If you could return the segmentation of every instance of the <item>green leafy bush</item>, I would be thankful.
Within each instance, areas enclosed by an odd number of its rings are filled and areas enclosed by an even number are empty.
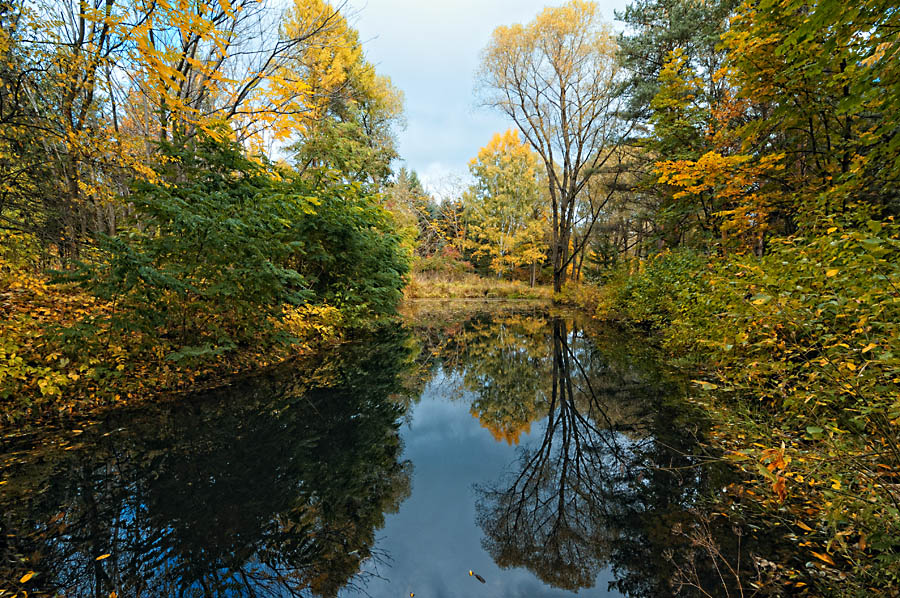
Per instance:
[[[679,249],[654,256],[641,263],[637,273],[618,278],[619,285],[614,302],[615,308],[633,322],[639,322],[663,330],[670,345],[676,345],[680,348],[694,347],[699,333],[711,326],[720,326],[721,322],[711,318],[727,310],[727,299],[711,288],[706,256],[688,249]],[[689,333],[687,338],[680,338],[679,331]]]
[[[342,184],[337,173],[330,171],[313,185],[298,179],[287,182],[275,201],[298,206],[285,232],[284,239],[292,251],[287,262],[304,278],[316,302],[322,302],[341,308],[350,324],[360,324],[372,318],[392,314],[402,297],[402,290],[409,272],[411,257],[394,225],[393,217],[364,186],[358,183]]]
[[[647,261],[639,272],[626,279],[615,292],[614,308],[634,320],[648,322],[662,333],[664,346],[689,366],[718,424],[715,439],[759,487],[762,504],[806,523],[795,529],[826,570],[819,589],[836,589],[843,583],[839,567],[854,568],[856,588],[895,586],[900,580],[900,496],[895,481],[900,473],[900,228],[891,219],[858,226],[831,225],[813,237],[792,237],[774,241],[770,253],[760,258],[750,255],[715,256],[709,259],[684,251],[665,253]]]
[[[328,304],[343,310],[350,321],[392,312],[399,300],[408,262],[387,213],[360,183],[346,184],[326,171],[312,183],[284,173],[276,173],[246,158],[237,145],[202,139],[185,146],[162,144],[160,182],[139,184],[131,198],[140,226],[101,240],[99,259],[82,264],[76,278],[99,297],[116,305],[112,323],[120,332],[152,332],[179,347],[171,358],[193,360],[227,352],[239,346],[275,338],[286,307],[308,304]]]

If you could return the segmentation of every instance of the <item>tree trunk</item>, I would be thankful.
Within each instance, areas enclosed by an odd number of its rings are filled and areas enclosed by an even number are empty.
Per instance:
[[[564,259],[563,257],[564,253],[558,245],[555,248],[554,273],[554,292],[557,293],[561,292],[562,288],[566,281],[567,277],[567,269],[564,263]]]
[[[551,244],[552,249],[551,261],[553,269],[553,287],[555,294],[561,291],[564,274],[561,270],[560,265],[562,261],[561,257],[562,253],[560,249],[560,238],[558,222],[558,215],[554,210],[553,219],[553,224]]]

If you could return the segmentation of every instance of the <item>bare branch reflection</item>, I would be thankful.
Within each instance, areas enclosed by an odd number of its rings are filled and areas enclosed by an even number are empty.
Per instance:
[[[599,571],[604,565],[603,548],[615,539],[613,523],[620,514],[615,511],[622,500],[608,500],[628,491],[626,481],[633,475],[633,442],[626,436],[640,426],[640,421],[617,421],[594,388],[611,381],[587,374],[575,345],[579,340],[577,333],[570,334],[564,321],[553,321],[552,345],[551,391],[543,436],[537,448],[522,450],[521,470],[508,486],[500,488],[480,488],[480,524],[486,533],[485,546],[499,565],[505,567],[524,566],[532,570],[544,581],[558,587],[571,590],[593,587]]]

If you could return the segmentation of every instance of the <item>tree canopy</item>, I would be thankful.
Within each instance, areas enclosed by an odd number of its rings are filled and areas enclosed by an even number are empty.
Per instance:
[[[475,182],[462,196],[462,216],[465,222],[466,236],[462,248],[471,254],[474,260],[485,260],[490,271],[500,276],[520,266],[532,266],[543,260],[546,250],[547,219],[545,188],[542,184],[537,156],[520,139],[517,131],[510,130],[502,134],[497,133],[470,163],[469,168]]]
[[[602,22],[597,4],[581,0],[573,0],[559,7],[546,8],[529,24],[498,27],[483,52],[478,84],[484,103],[499,110],[510,118],[543,162],[550,200],[551,248],[555,291],[561,290],[572,255],[569,247],[578,197],[594,175],[615,164],[620,140],[628,133],[629,125],[621,116],[622,98],[616,93],[622,81],[623,71],[617,56],[616,41],[608,26]]]

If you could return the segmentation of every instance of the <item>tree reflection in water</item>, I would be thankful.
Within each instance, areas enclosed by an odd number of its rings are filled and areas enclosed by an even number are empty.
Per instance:
[[[317,364],[309,363],[237,385],[227,390],[165,405],[117,413],[67,446],[50,438],[6,464],[0,510],[4,536],[15,535],[18,546],[6,546],[4,562],[25,555],[40,587],[30,595],[104,596],[243,596],[334,595],[358,573],[361,562],[373,556],[375,531],[410,492],[410,465],[402,461],[398,427],[404,409],[388,397],[400,391],[398,380],[411,361],[402,339],[390,338],[383,342],[347,347]]]
[[[694,456],[696,423],[662,400],[675,392],[656,367],[655,356],[632,336],[623,338],[612,330],[589,335],[572,319],[543,319],[537,327],[533,318],[511,317],[475,320],[441,341],[442,369],[457,375],[472,404],[472,412],[497,438],[515,442],[535,424],[543,421],[543,433],[520,449],[519,471],[491,485],[479,487],[478,522],[484,533],[483,545],[500,567],[526,567],[551,586],[572,591],[593,587],[602,569],[612,569],[615,588],[629,596],[654,597],[674,594],[670,582],[677,577],[677,558],[693,558],[689,540],[672,532],[683,525],[685,530],[694,524],[700,496],[719,484],[714,473],[701,468]],[[701,563],[697,571],[699,582],[709,588],[721,583],[712,563]],[[733,538],[721,538],[725,552],[733,549]]]
[[[522,470],[507,489],[482,489],[485,505],[480,522],[486,534],[486,547],[500,566],[526,566],[546,582],[558,587],[573,590],[592,586],[603,563],[599,560],[598,544],[609,544],[608,531],[603,524],[611,519],[610,503],[600,498],[615,493],[620,470],[625,467],[624,450],[616,435],[598,427],[595,421],[605,421],[605,413],[588,392],[580,395],[583,404],[577,407],[571,372],[573,361],[564,324],[558,320],[553,323],[553,351],[551,363],[551,388],[543,437],[537,448],[523,450]]]
[[[717,581],[713,563],[703,561],[692,541],[697,513],[704,514],[700,497],[723,485],[714,470],[698,467],[695,443],[683,406],[660,399],[675,394],[657,368],[655,355],[635,336],[608,330],[587,332],[572,319],[549,318],[536,312],[480,316],[414,328],[415,336],[397,330],[218,391],[168,403],[117,411],[81,434],[19,439],[2,451],[0,506],[0,587],[31,569],[37,573],[28,586],[30,596],[293,596],[335,596],[343,588],[361,583],[360,571],[374,571],[363,563],[377,557],[375,533],[410,492],[411,465],[403,461],[398,428],[431,380],[456,383],[455,397],[498,441],[520,445],[517,471],[479,489],[478,528],[461,530],[460,535],[484,533],[483,546],[500,567],[527,567],[547,584],[571,591],[592,587],[602,570],[611,570],[617,590],[630,596],[654,597],[673,595],[669,582],[681,573],[672,563],[686,556],[692,581],[711,589]],[[728,559],[735,553],[735,535],[707,518],[705,526]],[[440,445],[452,459],[453,444]]]

